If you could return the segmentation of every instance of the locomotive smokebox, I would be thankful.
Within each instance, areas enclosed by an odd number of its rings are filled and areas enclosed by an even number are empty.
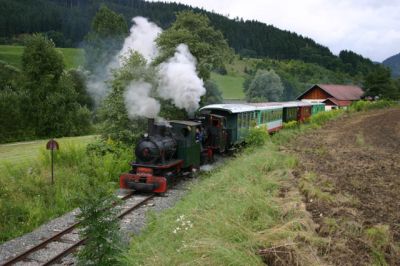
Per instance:
[[[149,118],[148,121],[148,135],[150,135],[150,136],[154,134],[154,118]]]
[[[171,159],[176,154],[177,143],[171,133],[169,123],[155,123],[153,119],[148,119],[148,135],[139,140],[136,146],[135,153],[138,162],[143,163],[162,163]]]

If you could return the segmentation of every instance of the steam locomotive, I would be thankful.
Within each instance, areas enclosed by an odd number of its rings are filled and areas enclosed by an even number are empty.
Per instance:
[[[184,176],[188,176],[198,169],[202,163],[212,161],[214,153],[224,153],[245,142],[249,129],[253,126],[264,126],[270,134],[282,128],[283,123],[294,121],[303,122],[313,115],[326,109],[323,103],[306,103],[297,101],[293,102],[259,103],[253,104],[217,104],[205,106],[200,109],[193,121],[180,121],[176,120],[156,124],[152,119],[148,119],[148,131],[137,143],[135,150],[136,161],[132,162],[130,172],[120,175],[120,188],[157,193],[165,193],[170,183]]]

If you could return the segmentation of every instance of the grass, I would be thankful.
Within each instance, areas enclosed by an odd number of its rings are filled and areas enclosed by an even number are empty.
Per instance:
[[[85,144],[94,138],[90,136],[85,138],[64,139],[60,140],[60,150],[55,153],[55,184],[51,185],[50,162],[50,156],[48,151],[40,148],[44,143],[40,142],[38,146],[31,146],[31,150],[37,150],[34,155],[27,155],[34,157],[39,154],[36,158],[30,158],[28,165],[17,163],[5,164],[1,170],[0,183],[0,231],[0,243],[19,236],[31,231],[38,226],[77,207],[80,203],[82,193],[90,186],[91,180],[95,180],[98,184],[102,184],[114,190],[118,187],[118,177],[121,172],[128,170],[131,154],[130,150],[123,150],[119,155],[107,154],[102,156],[87,153]],[[12,146],[0,147],[10,154],[16,154],[20,151],[28,150],[24,144],[16,144],[17,150]]]
[[[248,148],[234,158],[227,161],[225,165],[209,174],[201,176],[199,182],[195,184],[177,205],[161,214],[151,214],[148,226],[139,236],[132,241],[130,249],[125,256],[124,263],[128,265],[258,265],[282,263],[278,265],[320,265],[318,250],[324,250],[328,245],[328,241],[316,236],[314,224],[305,209],[300,193],[292,184],[291,170],[297,165],[296,159],[290,155],[279,151],[280,144],[289,142],[295,136],[319,126],[324,122],[345,113],[342,111],[322,114],[313,123],[296,127],[278,132],[263,145]]]
[[[222,75],[214,73],[211,73],[211,80],[212,80],[217,83],[218,87],[221,91],[224,99],[244,99],[245,95],[243,91],[243,87],[244,77],[240,76]]]
[[[13,165],[22,166],[26,166],[38,159],[38,157],[41,153],[45,151],[45,147],[48,140],[37,140],[39,141],[20,142],[0,145],[0,171],[4,170],[8,166]],[[86,144],[94,140],[95,136],[91,135],[93,136],[68,137],[56,139],[60,145],[60,149],[64,149],[64,145],[68,145],[72,144],[82,146],[86,146]]]
[[[0,60],[7,62],[9,64],[18,68],[21,68],[22,58],[24,47],[22,46],[0,45]],[[82,49],[72,48],[56,48],[63,54],[64,58],[64,62],[67,69],[76,68],[84,63],[84,52]]]
[[[296,160],[291,157],[278,152],[274,144],[270,142],[261,148],[241,154],[236,158],[227,162],[224,167],[205,177],[172,209],[167,211],[159,217],[153,216],[148,227],[132,244],[131,250],[126,256],[126,264],[133,265],[264,265],[263,259],[257,254],[261,248],[270,248],[295,239],[298,234],[310,227],[309,223],[300,211],[292,207],[282,208],[283,204],[276,201],[281,182],[288,181],[288,170],[296,164]],[[293,262],[304,260],[304,258],[296,258]],[[294,242],[294,248],[298,248]]]

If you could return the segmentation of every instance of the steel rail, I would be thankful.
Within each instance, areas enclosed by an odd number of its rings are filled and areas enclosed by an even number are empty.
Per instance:
[[[0,265],[3,266],[9,266],[17,263],[18,262],[23,260],[31,254],[41,249],[42,249],[49,244],[49,243],[54,242],[59,239],[64,235],[68,234],[69,233],[76,228],[79,224],[79,222],[76,222],[71,225],[67,227],[67,228],[45,240],[41,242],[33,247],[14,257],[8,260],[3,264]],[[126,200],[130,198],[133,194],[134,193],[128,193],[128,194],[121,198],[121,200]]]

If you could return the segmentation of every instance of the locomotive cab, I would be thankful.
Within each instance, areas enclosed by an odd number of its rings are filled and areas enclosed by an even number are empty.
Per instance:
[[[228,141],[227,142],[228,136],[226,129],[226,119],[224,116],[213,114],[209,115],[209,116],[207,128],[208,130],[208,137],[206,143],[208,147],[214,150],[221,152],[221,153],[225,151]]]

